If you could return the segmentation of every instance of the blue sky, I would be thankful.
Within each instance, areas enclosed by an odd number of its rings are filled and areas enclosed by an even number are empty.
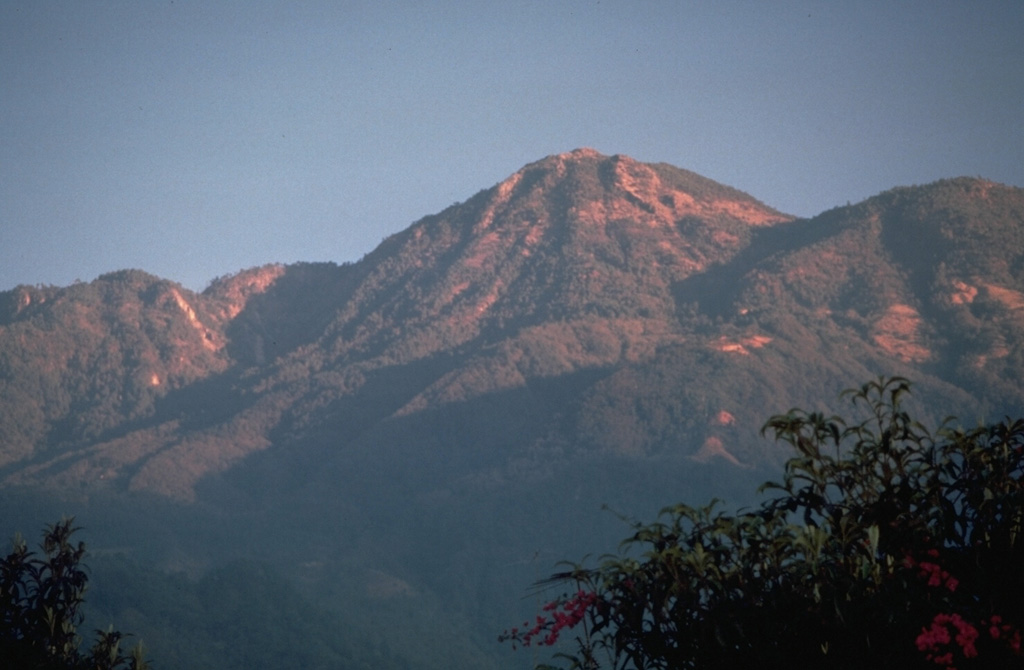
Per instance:
[[[92,1],[0,0],[0,291],[22,284],[69,284],[121,268],[139,268],[199,291],[214,277],[269,262],[356,261],[390,234],[498,182],[528,162],[582,146],[677,165],[748,192],[778,209],[805,217],[897,187],[966,174],[1024,187],[1024,1],[786,2],[585,1],[426,2]]]

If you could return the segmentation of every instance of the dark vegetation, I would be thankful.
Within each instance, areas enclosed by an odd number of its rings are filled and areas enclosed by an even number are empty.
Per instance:
[[[761,487],[774,494],[754,509],[732,514],[718,510],[717,500],[699,509],[681,504],[666,509],[655,524],[638,524],[620,553],[604,557],[596,567],[579,565],[540,584],[541,588],[565,587],[568,591],[543,607],[542,614],[501,636],[517,645],[556,645],[560,636],[575,636],[577,651],[563,655],[573,668],[702,669],[750,667],[847,668],[1024,668],[1021,641],[1024,606],[1024,418],[967,430],[944,426],[934,434],[912,418],[901,405],[910,384],[899,378],[872,382],[850,394],[864,418],[852,420],[797,410],[770,418],[763,430],[794,448],[781,482]]]
[[[142,637],[152,652],[154,668],[215,668],[227,670],[245,670],[253,668],[341,668],[357,670],[396,670],[415,666],[391,653],[386,643],[363,622],[343,618],[337,613],[316,605],[296,591],[296,585],[268,564],[239,558],[196,579],[149,569],[123,556],[109,556],[92,562],[93,581],[97,584],[97,594],[90,598],[90,617],[115,617]]]
[[[86,652],[80,649],[82,637],[78,631],[84,617],[82,610],[88,579],[82,560],[85,555],[85,544],[73,542],[73,519],[65,519],[48,527],[43,534],[42,556],[28,549],[27,543],[19,536],[15,537],[11,551],[0,562],[0,660],[5,668],[25,670],[144,670],[148,667],[140,642],[126,655],[121,646],[124,634],[112,628],[95,631],[96,640]]]

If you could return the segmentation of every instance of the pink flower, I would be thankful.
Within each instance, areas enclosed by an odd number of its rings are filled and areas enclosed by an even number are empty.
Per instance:
[[[942,569],[940,565],[927,561],[922,561],[917,564],[921,576],[928,578],[927,586],[934,587],[944,586],[951,592],[955,591],[958,586],[959,581],[948,572]],[[907,567],[914,567],[912,563]]]
[[[923,629],[921,633],[915,640],[917,648],[921,651],[934,651],[939,647],[948,644],[951,640],[950,634],[946,626],[948,619],[947,615],[940,614],[935,616],[929,628]]]
[[[978,654],[975,642],[979,636],[977,628],[957,614],[949,614],[941,613],[935,615],[929,627],[921,632],[915,640],[916,645],[919,651],[926,653],[926,658],[939,665],[948,666],[952,670],[953,650],[947,649],[953,638],[959,646],[964,658],[975,658]],[[956,632],[955,638],[951,637],[951,626]]]

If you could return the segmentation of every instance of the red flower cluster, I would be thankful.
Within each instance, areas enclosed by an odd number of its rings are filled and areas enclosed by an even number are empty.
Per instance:
[[[972,658],[978,655],[975,642],[979,636],[978,630],[958,614],[948,614],[940,613],[935,616],[929,628],[923,629],[921,633],[916,639],[917,648],[926,654],[926,658],[951,670],[956,670],[953,666],[954,655],[952,649],[943,652],[954,638],[953,631],[955,631],[955,640],[962,652],[963,658]]]
[[[936,587],[943,586],[951,592],[955,591],[959,584],[958,579],[953,576],[936,563],[926,560],[918,562],[912,557],[908,555],[906,559],[906,564],[910,567],[918,567],[921,576],[927,578],[927,584],[931,587]],[[927,552],[931,558],[937,558],[939,554],[938,550],[932,549]]]
[[[1009,624],[1003,623],[1002,617],[998,615],[993,615],[987,622],[989,635],[994,640],[1004,640],[1014,653],[1019,654],[1021,650],[1021,632]]]
[[[948,614],[940,613],[935,616],[930,626],[922,631],[916,639],[917,648],[926,654],[927,659],[950,670],[956,670],[953,664],[955,648],[950,644],[955,641],[963,658],[968,659],[979,656],[976,644],[980,634],[976,627],[962,618],[959,614]],[[1013,626],[1003,623],[1000,615],[995,615],[981,624],[986,627],[992,640],[1004,640],[1014,653],[1019,653],[1021,648],[1021,635]]]
[[[550,617],[541,615],[536,616],[536,623],[531,627],[528,621],[523,623],[522,628],[513,628],[499,636],[500,641],[511,640],[528,647],[535,641],[539,645],[553,646],[557,641],[562,630],[576,626],[584,617],[587,611],[597,600],[597,593],[580,590],[571,598],[554,600],[543,607],[543,612],[551,612]]]

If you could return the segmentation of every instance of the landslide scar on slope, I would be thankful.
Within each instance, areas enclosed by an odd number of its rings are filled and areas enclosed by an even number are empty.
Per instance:
[[[920,332],[922,323],[920,315],[912,306],[904,304],[893,304],[873,326],[873,341],[888,354],[907,362],[924,362],[932,356],[930,350],[924,346]]]

